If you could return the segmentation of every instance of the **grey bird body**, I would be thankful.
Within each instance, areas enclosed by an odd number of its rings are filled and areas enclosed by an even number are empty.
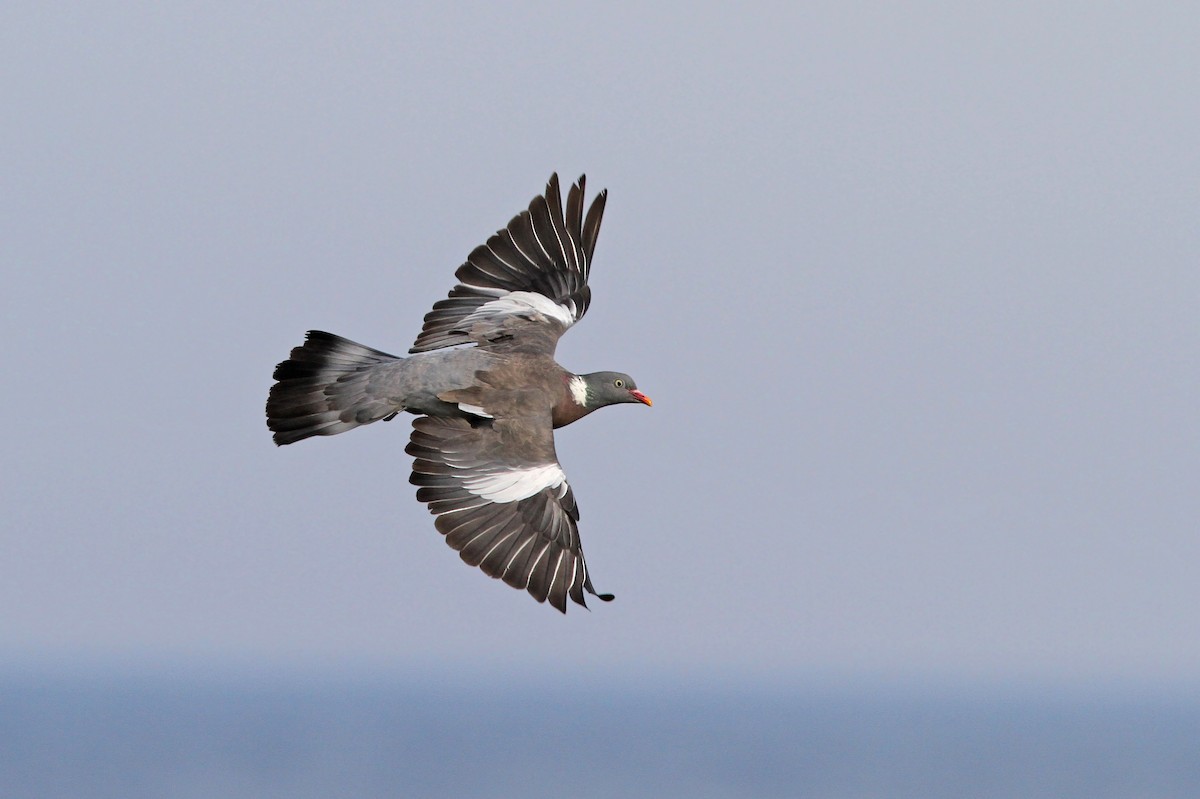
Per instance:
[[[552,176],[545,193],[471,255],[456,273],[460,283],[426,315],[424,328],[406,357],[398,357],[322,331],[311,331],[277,368],[265,411],[277,445],[343,432],[405,412],[417,415],[407,452],[415,458],[410,481],[436,518],[435,525],[463,560],[565,612],[567,598],[585,606],[584,592],[611,600],[593,589],[578,537],[578,508],[554,451],[553,429],[576,421],[599,407],[620,403],[652,404],[629,376],[615,371],[576,375],[553,360],[557,339],[585,313],[591,298],[587,278],[606,197],[601,192],[583,219],[584,178],[570,189],[564,213],[556,176]]]

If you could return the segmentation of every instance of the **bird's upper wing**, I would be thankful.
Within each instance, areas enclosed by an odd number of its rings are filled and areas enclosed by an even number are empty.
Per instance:
[[[584,218],[585,177],[581,176],[569,191],[564,215],[557,174],[550,177],[544,194],[533,198],[528,208],[471,253],[455,273],[460,283],[424,317],[424,327],[409,352],[415,353],[471,342],[494,349],[552,353],[560,335],[585,314],[590,300],[588,276],[606,199],[606,191],[597,195]]]
[[[579,516],[573,493],[554,455],[550,414],[542,418],[498,418],[474,425],[465,418],[421,417],[414,421],[411,439],[406,451],[415,458],[410,482],[418,486],[417,496],[437,518],[435,525],[465,562],[516,588],[527,590],[538,602],[548,601],[565,614],[567,597],[586,608],[585,591],[608,601],[613,596],[596,592],[592,586],[576,526]]]

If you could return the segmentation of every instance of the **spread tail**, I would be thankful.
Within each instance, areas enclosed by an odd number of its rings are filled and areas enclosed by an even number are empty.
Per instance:
[[[371,376],[382,366],[399,363],[402,359],[323,331],[308,331],[304,345],[292,349],[289,359],[278,364],[273,376],[277,382],[271,388],[266,406],[267,423],[276,444],[285,445],[316,435],[332,435],[382,419],[390,419],[403,408],[376,388],[373,392]]]

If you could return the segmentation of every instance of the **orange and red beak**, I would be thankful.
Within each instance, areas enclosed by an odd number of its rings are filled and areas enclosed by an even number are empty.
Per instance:
[[[632,397],[638,401],[647,405],[652,407],[652,403],[651,399],[641,392],[635,389],[631,389],[629,392]]]

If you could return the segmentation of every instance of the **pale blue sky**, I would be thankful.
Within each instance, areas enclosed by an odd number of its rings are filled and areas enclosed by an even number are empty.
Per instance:
[[[514,4],[448,9],[439,4],[93,5],[71,11],[10,2],[0,12],[0,258],[6,383],[0,552],[0,657],[10,661],[202,662],[558,672],[586,668],[629,674],[1178,683],[1200,674],[1200,147],[1200,18],[1184,4],[844,4],[759,6]],[[313,327],[390,351],[404,352],[465,255],[540,191],[551,171],[611,191],[593,273],[593,308],[558,348],[568,369],[630,371],[656,406],[611,408],[559,433],[559,453],[583,509],[582,534],[596,586],[618,599],[565,617],[459,563],[408,486],[407,420],[276,450],[262,418],[272,367]]]

